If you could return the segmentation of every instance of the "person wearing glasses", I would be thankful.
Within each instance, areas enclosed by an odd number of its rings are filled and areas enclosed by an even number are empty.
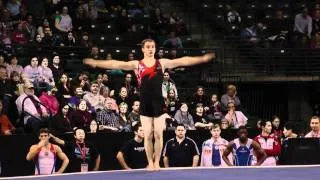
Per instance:
[[[247,123],[248,118],[240,111],[236,111],[235,103],[233,102],[229,102],[227,106],[228,107],[228,111],[226,115],[225,114],[225,119],[228,120],[230,126],[234,128],[234,129],[238,129],[241,126],[245,126]]]

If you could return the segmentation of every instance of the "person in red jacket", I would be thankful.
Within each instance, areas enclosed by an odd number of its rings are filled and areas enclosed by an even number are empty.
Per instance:
[[[25,44],[29,41],[28,40],[24,33],[23,32],[23,27],[21,23],[19,23],[18,25],[17,23],[16,29],[12,32],[11,37],[12,35],[12,42],[15,44]]]
[[[262,130],[261,134],[256,137],[255,138],[254,140],[259,143],[262,149],[264,149],[265,153],[267,154],[267,158],[266,159],[262,164],[262,166],[273,166],[277,165],[278,156],[280,155],[281,149],[281,144],[278,140],[276,136],[273,134],[271,134],[272,130],[272,125],[271,121],[261,121],[260,125]],[[260,158],[258,157],[257,157],[258,159]]]

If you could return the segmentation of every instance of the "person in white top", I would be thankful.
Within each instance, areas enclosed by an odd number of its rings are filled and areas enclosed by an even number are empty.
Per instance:
[[[240,126],[245,126],[247,123],[248,118],[240,111],[236,111],[235,106],[236,105],[232,102],[229,102],[227,106],[228,108],[228,113],[225,115],[225,119],[228,120],[230,126],[237,130]]]
[[[307,134],[304,136],[307,138],[320,138],[320,118],[317,116],[313,116],[310,121],[310,125],[311,131]]]
[[[210,129],[210,130],[212,137],[204,142],[202,145],[201,161],[200,166],[208,167],[215,166],[228,166],[225,162],[222,157],[224,151],[229,143],[228,141],[224,139],[220,136],[221,130],[221,129],[219,124],[214,124]],[[231,153],[228,158],[230,162],[233,162]]]
[[[68,13],[68,8],[69,7],[65,6],[62,8],[62,12],[61,14],[56,16],[55,21],[55,26],[57,30],[63,33],[67,33],[68,31],[72,31],[73,26],[72,25],[72,20],[69,14]]]
[[[40,77],[44,80],[44,82],[51,86],[55,86],[55,82],[53,76],[52,70],[48,67],[48,58],[44,57],[42,60],[41,64],[38,68],[40,73]]]
[[[28,161],[32,161],[32,159],[35,163],[35,175],[42,175],[59,174],[64,172],[69,162],[68,158],[59,146],[49,143],[50,136],[49,131],[47,128],[42,128],[44,129],[40,129],[39,138],[40,142],[31,146],[26,158]],[[62,164],[59,170],[55,171],[56,160],[56,156],[57,156],[62,160]]]

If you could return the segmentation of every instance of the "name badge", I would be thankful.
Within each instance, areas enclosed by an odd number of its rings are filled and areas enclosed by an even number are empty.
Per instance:
[[[88,172],[88,164],[86,163],[82,163],[81,166],[81,172]]]

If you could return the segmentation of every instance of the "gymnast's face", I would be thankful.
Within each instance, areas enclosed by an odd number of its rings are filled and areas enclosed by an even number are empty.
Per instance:
[[[142,51],[144,55],[144,57],[149,58],[153,58],[155,54],[156,49],[155,46],[155,42],[153,41],[147,41],[146,43],[145,41],[143,48],[142,46]]]

